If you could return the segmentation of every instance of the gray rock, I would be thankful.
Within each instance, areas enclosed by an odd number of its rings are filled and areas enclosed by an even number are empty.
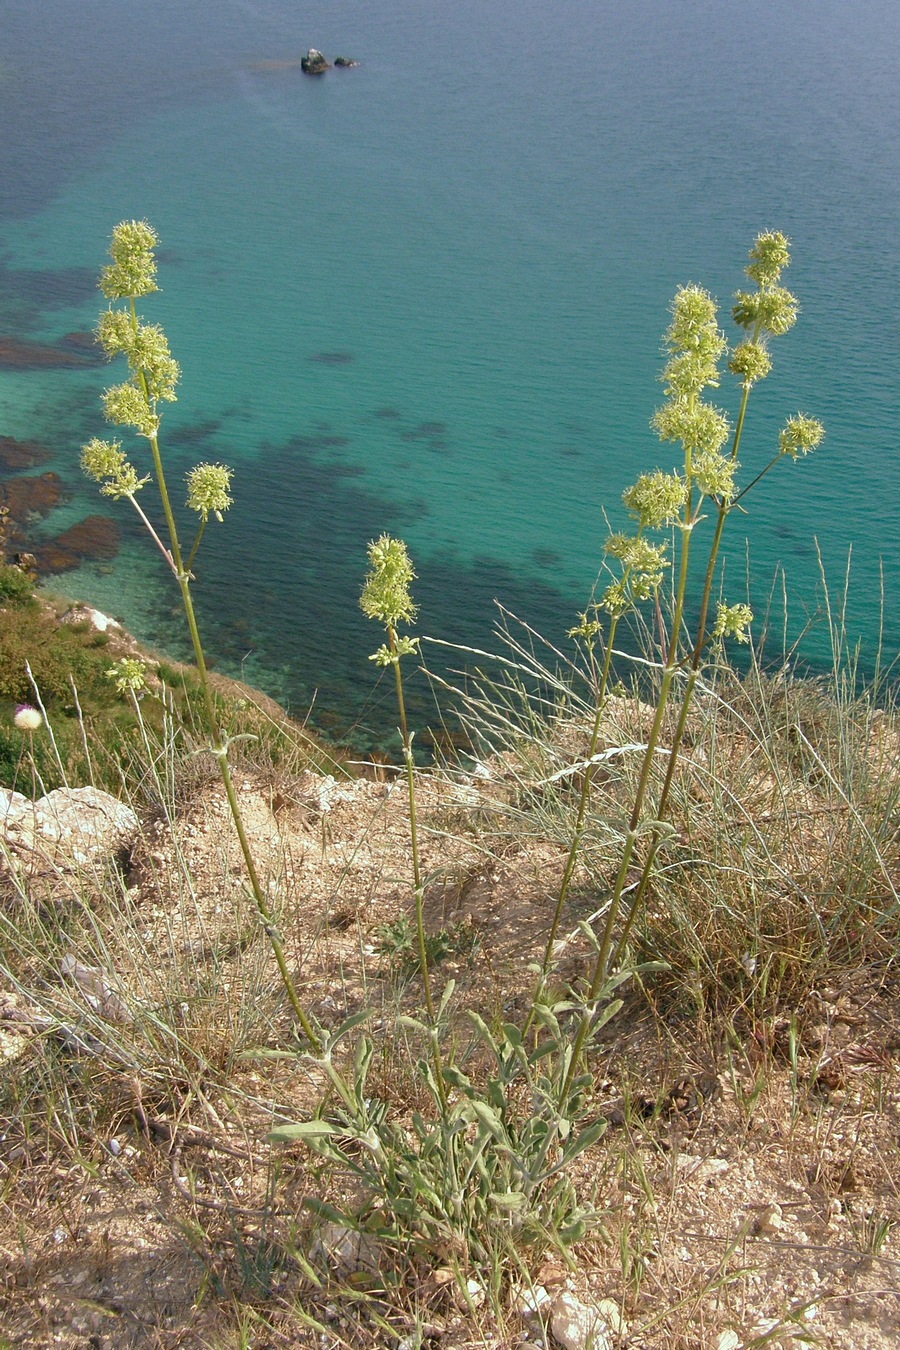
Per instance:
[[[7,829],[12,829],[28,818],[33,811],[33,805],[23,794],[4,788],[0,787],[0,831],[5,833]]]
[[[330,64],[321,52],[316,49],[310,48],[305,57],[301,58],[301,70],[305,73],[310,75],[323,73],[330,68]]]
[[[0,828],[8,844],[15,849],[43,854],[57,866],[83,866],[101,862],[129,842],[139,828],[138,818],[128,806],[111,795],[93,787],[56,789],[33,804],[19,794],[0,789]]]
[[[335,1222],[327,1222],[321,1227],[312,1255],[322,1257],[337,1277],[343,1279],[361,1273],[372,1276],[378,1274],[381,1258],[381,1247],[377,1240],[370,1235]]]
[[[585,1306],[572,1292],[564,1291],[555,1298],[551,1312],[551,1329],[554,1338],[564,1350],[612,1350],[609,1334],[610,1330],[609,1324],[598,1309]]]
[[[86,1004],[95,1012],[109,1021],[125,1024],[132,1022],[132,1015],[121,995],[114,986],[114,978],[98,967],[84,965],[72,954],[67,954],[60,963],[60,974],[64,980],[71,981],[78,989]]]
[[[79,604],[70,608],[62,617],[61,622],[72,625],[86,623],[99,632],[121,632],[121,625],[115,620],[90,606]]]

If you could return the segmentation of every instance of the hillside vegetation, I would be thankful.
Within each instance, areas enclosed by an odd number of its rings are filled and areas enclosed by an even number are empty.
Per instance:
[[[0,626],[9,712],[1,767],[8,821],[0,851],[0,994],[3,1328],[8,1344],[29,1346],[505,1348],[743,1350],[766,1346],[888,1347],[900,1326],[900,1092],[898,719],[887,671],[865,686],[858,677],[839,602],[825,606],[835,658],[830,676],[806,680],[753,644],[751,606],[720,596],[719,547],[730,517],[761,477],[816,450],[825,432],[809,415],[790,414],[769,459],[742,472],[739,454],[752,389],[771,369],[770,345],[796,321],[797,303],[780,282],[790,257],[784,235],[758,236],[733,311],[739,341],[727,344],[711,296],[691,285],[674,298],[656,434],[678,447],[678,467],[645,473],[623,494],[631,526],[607,539],[598,587],[561,650],[504,614],[495,657],[460,651],[460,688],[434,683],[457,729],[454,756],[418,765],[405,705],[404,668],[426,657],[406,544],[386,535],[370,543],[360,605],[379,630],[373,661],[397,690],[398,763],[347,764],[265,700],[210,675],[192,599],[194,557],[230,507],[231,468],[199,464],[187,478],[197,535],[179,539],[166,474],[161,420],[180,376],[162,330],[139,316],[136,304],[155,293],[155,232],[141,221],[114,231],[98,340],[129,372],[105,394],[106,414],[138,447],[93,439],[81,462],[103,494],[140,514],[179,591],[197,663],[178,669],[87,623],[61,623],[18,568],[0,568]],[[103,788],[133,811],[128,837],[86,854],[25,826],[31,801],[53,786]],[[734,424],[707,399],[728,366],[741,402]],[[165,538],[145,517],[138,494],[150,483],[159,491]]]

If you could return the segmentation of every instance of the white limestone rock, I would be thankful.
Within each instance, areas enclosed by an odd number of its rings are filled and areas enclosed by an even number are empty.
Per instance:
[[[85,866],[101,862],[127,844],[138,830],[139,822],[131,808],[113,796],[93,787],[56,789],[33,804],[19,794],[0,789],[0,828],[8,844],[15,849],[44,854],[58,866]]]
[[[584,1304],[570,1291],[564,1290],[555,1298],[551,1313],[551,1330],[554,1338],[564,1350],[612,1350],[609,1324],[600,1311]]]

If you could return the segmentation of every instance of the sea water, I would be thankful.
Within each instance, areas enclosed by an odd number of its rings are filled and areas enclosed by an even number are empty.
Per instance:
[[[745,481],[771,458],[783,419],[800,410],[826,422],[827,441],[810,460],[781,463],[729,522],[724,591],[763,610],[783,568],[789,598],[788,642],[812,623],[802,651],[814,667],[828,664],[821,572],[838,591],[852,550],[849,634],[867,667],[900,647],[897,434],[898,154],[900,17],[894,0],[628,0],[386,0],[309,0],[155,0],[0,0],[0,332],[47,342],[93,326],[102,301],[95,284],[114,223],[146,217],[161,235],[160,292],[140,304],[145,319],[162,323],[184,372],[178,402],[165,412],[162,440],[175,485],[199,458],[233,465],[235,506],[221,526],[212,522],[197,565],[196,598],[216,661],[365,746],[382,740],[395,724],[389,689],[366,658],[382,639],[357,609],[369,540],[386,531],[405,538],[415,561],[422,633],[487,650],[499,602],[559,646],[592,593],[608,523],[622,524],[621,493],[641,471],[676,462],[651,432],[669,301],[680,283],[698,282],[720,298],[724,328],[751,242],[761,228],[790,235],[795,259],[785,279],[802,303],[798,327],[773,345],[774,374],[753,393],[742,455]],[[111,611],[160,649],[185,652],[173,581],[125,505],[104,502],[78,472],[79,444],[104,428],[98,393],[121,375],[95,368],[0,371],[0,434],[44,441],[69,499],[35,530],[49,536],[92,511],[116,514],[124,547],[112,568],[90,563],[54,583]],[[309,47],[358,59],[359,67],[307,78],[293,63]],[[734,414],[737,392],[727,376],[715,400]],[[412,691],[425,720],[429,695],[422,679]]]

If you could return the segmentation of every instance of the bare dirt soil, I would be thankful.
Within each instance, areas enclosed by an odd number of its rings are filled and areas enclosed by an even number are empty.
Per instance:
[[[0,997],[5,1115],[0,1130],[0,1345],[67,1348],[393,1345],[438,1347],[555,1345],[538,1321],[511,1311],[505,1327],[461,1311],[425,1273],[421,1287],[386,1301],[394,1337],[338,1287],[316,1288],[293,1253],[312,1248],[315,1228],[302,1200],[328,1186],[300,1148],[272,1148],[265,1138],[274,1120],[300,1119],[314,1108],[320,1087],[290,1059],[258,1060],[252,1050],[290,1041],[290,1027],[276,969],[244,889],[239,855],[221,789],[200,778],[177,820],[148,822],[125,865],[118,986],[137,1026],[174,1027],[181,1044],[145,1029],[133,1068],[59,1045],[58,1029],[41,1020],[41,1004],[10,988]],[[634,988],[608,1030],[596,1070],[596,1111],[610,1127],[579,1164],[579,1186],[596,1193],[605,1228],[577,1249],[572,1270],[552,1261],[533,1278],[551,1296],[567,1283],[584,1303],[613,1300],[621,1312],[617,1345],[647,1350],[817,1345],[833,1350],[887,1350],[900,1342],[900,978],[887,966],[843,971],[782,1017],[755,1021],[751,1009],[725,1025],[664,1015]],[[368,1006],[374,1031],[422,1003],[409,936],[411,862],[407,803],[399,781],[333,780],[310,774],[286,787],[238,775],[249,834],[278,907],[278,920],[305,1002],[326,1026]],[[489,1017],[520,1013],[533,981],[564,860],[562,849],[535,839],[485,850],[477,829],[478,787],[422,778],[420,800],[430,933],[445,935],[436,981],[457,980],[454,1003],[462,1027],[467,1006]],[[401,1115],[421,1104],[413,1054],[394,1044],[371,1080]],[[582,886],[571,908],[559,979],[575,976],[585,953],[575,921],[590,914],[592,895]]]

